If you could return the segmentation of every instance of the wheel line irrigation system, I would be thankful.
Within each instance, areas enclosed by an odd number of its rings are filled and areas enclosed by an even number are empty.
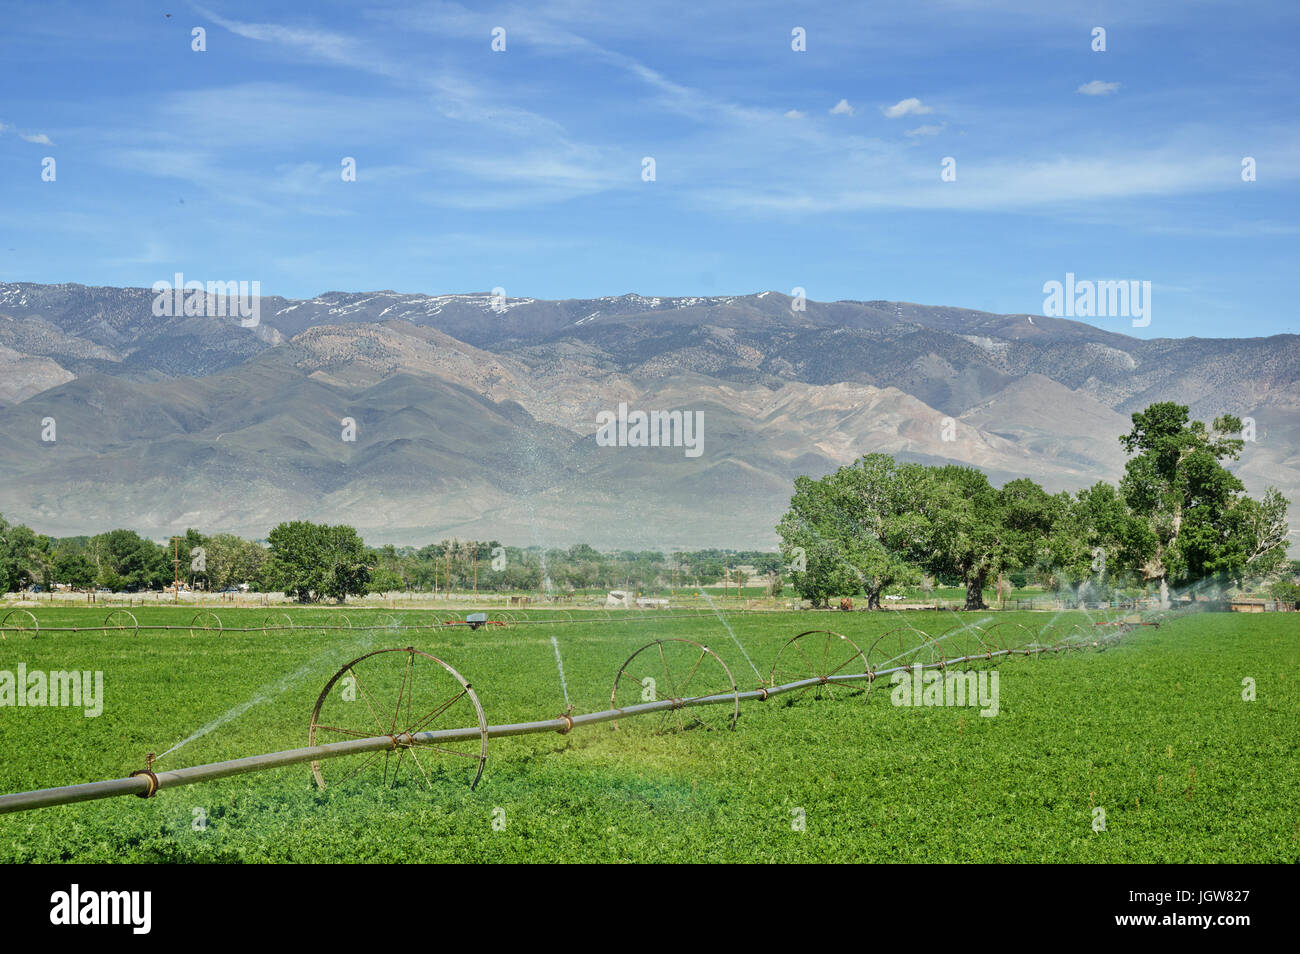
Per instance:
[[[0,814],[126,795],[152,798],[159,790],[310,762],[317,785],[326,787],[320,763],[353,754],[384,758],[386,779],[388,756],[410,754],[413,764],[430,781],[417,752],[449,754],[469,759],[471,789],[481,778],[490,739],[551,732],[566,734],[576,728],[658,713],[685,728],[681,715],[689,710],[700,725],[699,709],[728,706],[714,726],[735,729],[741,703],[812,690],[833,696],[833,686],[867,694],[876,680],[909,670],[945,670],[965,664],[989,663],[1006,658],[1108,648],[1137,626],[1159,626],[1161,622],[1131,618],[1094,624],[1091,632],[1079,624],[1053,643],[1040,642],[1056,618],[1037,633],[1020,623],[1000,623],[986,629],[973,623],[958,624],[934,638],[908,624],[880,634],[865,653],[845,635],[820,628],[799,633],[781,646],[766,683],[753,690],[740,689],[722,659],[701,643],[675,637],[654,640],[634,652],[616,673],[609,709],[576,715],[569,711],[551,719],[489,726],[472,684],[445,661],[409,646],[372,651],[344,665],[326,684],[313,713],[306,747],[156,772],[148,755],[146,767],[126,777],[0,796]],[[350,675],[381,731],[371,735],[322,722],[322,710],[336,684]],[[358,679],[362,662],[397,661],[406,658],[392,724],[386,728]],[[140,626],[134,618],[108,623],[125,610],[114,612],[102,627],[39,628],[33,616],[30,624],[0,619],[0,637],[15,631],[32,636],[55,632],[181,630],[233,633],[263,630],[211,627]],[[618,692],[643,694],[645,683],[630,674],[629,665],[646,652],[659,659],[672,694],[633,704],[618,705]],[[452,696],[422,720],[411,720],[417,661],[451,684]],[[474,711],[476,725],[442,729],[422,729],[463,699]],[[512,618],[482,621],[443,620],[437,626],[530,625],[556,621]],[[713,683],[711,691],[693,695],[685,693],[703,666]],[[683,652],[686,662],[674,678],[665,649]],[[922,641],[892,657],[880,658],[895,646],[904,647],[907,629]],[[316,744],[317,732],[335,731],[354,736],[341,741]],[[646,621],[711,615],[648,612]],[[1030,635],[1031,641],[1014,646],[1005,634],[1007,629]],[[452,745],[477,742],[478,753],[455,750]],[[431,631],[428,626],[374,628]],[[404,728],[398,729],[404,703],[408,711]],[[562,622],[609,622],[606,617]],[[828,650],[841,641],[845,645],[833,656]],[[349,627],[305,627],[301,629],[354,629]],[[820,661],[813,660],[821,641]],[[813,655],[803,651],[806,639]]]

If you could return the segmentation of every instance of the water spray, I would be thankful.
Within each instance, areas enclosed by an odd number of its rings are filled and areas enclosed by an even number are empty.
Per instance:
[[[443,777],[462,778],[472,790],[481,780],[491,739],[550,732],[566,734],[578,727],[658,715],[660,730],[735,730],[742,702],[765,701],[786,694],[834,696],[834,690],[868,693],[875,681],[901,671],[987,664],[1014,656],[1029,657],[1111,647],[1141,621],[1134,620],[1100,634],[1073,635],[1049,644],[1022,624],[1015,624],[1035,641],[1017,646],[1001,624],[986,631],[974,623],[954,628],[936,638],[925,636],[902,665],[890,666],[910,653],[888,657],[897,628],[879,636],[865,652],[849,638],[830,630],[807,630],[790,639],[777,654],[768,679],[753,690],[742,690],[721,658],[703,644],[676,638],[654,640],[632,654],[615,675],[609,709],[524,723],[489,725],[473,685],[447,662],[413,647],[374,650],[346,664],[326,683],[311,716],[306,747],[158,772],[151,752],[144,768],[122,778],[0,796],[0,814],[126,795],[151,798],[164,789],[309,762],[315,782],[321,789],[382,767],[385,784],[396,781],[405,765],[432,789],[431,766]],[[335,759],[361,755],[360,762],[334,772]],[[455,719],[472,724],[443,728]]]

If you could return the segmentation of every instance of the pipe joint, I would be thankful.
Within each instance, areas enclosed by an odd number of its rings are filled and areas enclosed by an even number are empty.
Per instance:
[[[143,792],[137,793],[138,797],[143,798],[152,798],[158,790],[159,786],[158,778],[155,773],[148,769],[134,771],[130,773],[130,777],[144,776],[148,783],[147,789]]]

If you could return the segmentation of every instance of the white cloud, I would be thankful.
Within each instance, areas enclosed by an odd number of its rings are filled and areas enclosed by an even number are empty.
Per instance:
[[[841,99],[834,107],[829,110],[830,114],[835,115],[853,115],[855,111],[853,107],[848,103],[846,99]]]
[[[805,118],[806,114],[797,110],[791,109],[784,114],[785,117],[791,119],[798,119]]]
[[[22,139],[30,143],[52,146],[54,145],[47,135],[42,134],[20,134]]]
[[[944,129],[944,125],[921,125],[921,126],[905,131],[905,135],[910,136],[929,136],[936,135]]]
[[[224,18],[201,6],[194,6],[197,11],[222,27],[239,36],[257,41],[276,43],[301,49],[309,53],[343,65],[360,65],[361,59],[352,40],[344,35],[325,31],[237,21]]]
[[[878,151],[861,150],[852,165],[845,164],[840,152],[828,153],[820,140],[800,141],[801,176],[760,186],[733,183],[713,184],[701,198],[727,209],[787,214],[836,213],[907,208],[955,211],[1026,210],[1060,211],[1070,209],[1092,211],[1104,207],[1106,200],[1224,191],[1225,169],[1233,169],[1232,156],[1216,154],[1202,138],[1174,142],[1155,150],[1121,152],[1077,158],[1040,157],[1034,159],[1010,158],[975,167],[967,165],[962,190],[940,188],[936,164],[907,162],[903,146],[883,144]],[[1286,154],[1300,156],[1300,143],[1291,143]]]
[[[1078,87],[1077,92],[1084,95],[1093,96],[1106,95],[1116,92],[1122,85],[1118,82],[1106,82],[1098,80],[1093,80]]]
[[[888,118],[897,118],[911,114],[927,114],[932,112],[932,108],[923,104],[918,98],[912,97],[902,100],[890,107],[882,107],[883,114]]]

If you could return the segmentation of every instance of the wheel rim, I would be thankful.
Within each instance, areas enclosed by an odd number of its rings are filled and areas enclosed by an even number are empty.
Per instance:
[[[124,610],[115,610],[106,617],[102,628],[106,631],[110,630],[123,631],[128,629],[132,630],[130,636],[137,636],[139,631],[138,621],[131,612]]]
[[[264,636],[268,631],[286,629],[291,630],[294,628],[292,620],[287,613],[269,614],[263,621],[262,625],[262,629]]]
[[[370,775],[381,774],[385,787],[396,787],[405,768],[408,777],[429,788],[438,780],[467,781],[472,790],[481,777],[487,756],[487,723],[476,692],[460,673],[441,659],[411,647],[374,650],[343,666],[327,683],[314,707],[308,737],[309,745],[381,736],[394,736],[395,748],[310,763],[318,788],[361,780]],[[472,719],[477,745],[470,741],[436,742],[414,738],[421,732],[467,727]]]
[[[627,659],[616,675],[611,696],[611,708],[622,709],[642,703],[671,699],[686,700],[708,696],[731,695],[731,706],[724,703],[676,707],[659,713],[658,719],[650,718],[644,721],[654,724],[655,732],[706,730],[734,730],[739,714],[739,692],[729,669],[717,654],[701,644],[683,638],[666,638],[654,641],[640,648]]]
[[[778,653],[771,671],[769,687],[816,677],[824,681],[817,685],[807,687],[792,694],[791,702],[803,698],[812,690],[814,698],[821,698],[823,693],[833,700],[837,695],[868,694],[871,684],[870,678],[858,682],[833,684],[826,680],[831,676],[860,673],[869,676],[871,672],[866,656],[855,642],[842,634],[829,630],[811,630],[798,634],[787,642]]]
[[[18,633],[31,633],[33,639],[39,635],[39,623],[34,615],[27,610],[15,609],[8,612],[0,622],[0,638],[5,638],[6,630]]]
[[[189,632],[191,637],[195,636],[196,631],[205,632],[216,631],[219,635],[223,630],[222,624],[217,614],[209,612],[200,612],[194,616],[190,623]]]

